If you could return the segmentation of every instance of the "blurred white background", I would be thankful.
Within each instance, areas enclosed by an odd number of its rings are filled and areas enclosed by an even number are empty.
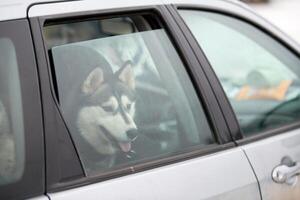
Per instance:
[[[300,0],[269,0],[268,2],[264,3],[252,3],[255,2],[259,2],[261,0],[252,0],[254,2],[249,3],[250,6],[260,14],[281,29],[281,30],[289,35],[300,44]]]

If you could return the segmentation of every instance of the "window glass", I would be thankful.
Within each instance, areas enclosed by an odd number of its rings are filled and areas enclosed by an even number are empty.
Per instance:
[[[300,117],[300,83],[299,79],[300,71],[299,59],[278,42],[258,29],[237,19],[219,14],[201,11],[181,10],[179,12],[196,38],[216,73],[230,101],[239,121],[242,130],[246,136],[252,135],[261,131],[297,121]]]
[[[215,143],[200,103],[183,64],[166,33],[152,15],[138,16],[77,22],[45,26],[44,33],[46,37],[46,42],[54,65],[58,97],[62,113],[77,147],[86,172],[89,175],[121,168],[126,166],[173,155],[210,144]]]
[[[22,176],[24,168],[24,133],[21,94],[17,59],[14,44],[9,38],[0,38],[0,186],[9,184],[18,181]]]

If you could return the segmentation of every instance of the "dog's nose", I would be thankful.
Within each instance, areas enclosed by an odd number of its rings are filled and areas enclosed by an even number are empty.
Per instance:
[[[138,133],[137,129],[131,129],[126,132],[126,133],[129,139],[134,140],[135,140],[138,135]]]

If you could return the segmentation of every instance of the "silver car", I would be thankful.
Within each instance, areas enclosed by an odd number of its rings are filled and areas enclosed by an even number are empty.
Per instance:
[[[164,199],[215,200],[267,200],[300,199],[300,184],[298,178],[300,171],[300,49],[295,42],[239,1],[221,0],[114,0],[107,1],[87,0],[80,1],[41,0],[1,0],[0,5],[0,199],[98,199],[114,200],[119,199],[142,200]]]

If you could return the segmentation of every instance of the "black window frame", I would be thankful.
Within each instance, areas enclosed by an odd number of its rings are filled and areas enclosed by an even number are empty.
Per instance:
[[[46,146],[52,147],[46,148],[47,162],[47,177],[53,177],[47,181],[47,192],[54,192],[102,181],[109,179],[126,175],[169,164],[231,148],[235,146],[230,135],[222,113],[218,105],[209,83],[204,73],[196,69],[200,64],[176,23],[165,6],[157,5],[152,6],[132,7],[113,9],[97,10],[54,15],[30,18],[35,46],[38,52],[37,57],[41,80],[41,85],[44,95],[43,102],[44,110],[49,111],[45,124]],[[55,163],[57,163],[57,154],[51,151],[54,148],[59,149],[56,141],[58,136],[52,133],[56,131],[64,134],[68,134],[65,139],[69,141],[69,147],[73,152],[73,160],[78,160],[73,162],[78,164],[79,160],[79,156],[75,149],[74,144],[64,124],[57,100],[55,94],[55,85],[53,85],[53,77],[51,77],[51,61],[50,61],[43,35],[43,29],[45,22],[50,21],[53,23],[66,22],[70,20],[93,19],[109,18],[142,13],[148,13],[153,14],[158,17],[182,60],[195,89],[213,133],[217,139],[218,144],[209,145],[205,148],[201,149],[197,149],[170,157],[148,162],[134,166],[134,171],[129,166],[123,170],[119,170],[94,177],[86,177],[81,166],[82,171],[75,176],[66,179],[62,179],[59,173],[60,169]],[[71,171],[74,167],[69,163],[64,163]],[[52,126],[61,126],[55,129]]]
[[[239,145],[247,144],[249,143],[270,137],[281,134],[300,128],[300,119],[295,122],[283,125],[254,133],[253,136],[248,137],[244,137],[242,132],[238,121],[234,111],[219,80],[203,50],[177,10],[189,10],[207,12],[218,14],[233,18],[249,25],[261,31],[276,41],[300,59],[300,49],[299,49],[289,41],[281,35],[279,35],[277,30],[268,23],[260,18],[256,19],[251,16],[256,15],[238,5],[233,5],[239,7],[238,9],[244,9],[245,14],[244,15],[238,12],[233,9],[229,9],[211,6],[204,6],[193,4],[175,4],[167,6],[170,11],[176,18],[185,35],[189,38],[189,42],[193,44],[193,49],[201,60],[202,61],[202,65],[208,68],[207,71],[212,71],[212,75],[210,81],[215,87],[214,91],[219,101],[227,123],[230,128],[230,132],[232,137],[238,146]],[[259,22],[260,19],[264,22]]]
[[[27,19],[16,19],[18,20],[0,21],[0,37],[6,37],[12,40],[15,47],[21,87],[21,92],[23,111],[25,154],[25,163],[23,176],[21,177],[19,181],[6,185],[0,186],[0,199],[21,199],[39,196],[42,196],[45,192],[45,176],[44,153],[44,144],[43,129],[42,110],[40,96],[39,84],[36,65],[35,56],[29,24]]]

